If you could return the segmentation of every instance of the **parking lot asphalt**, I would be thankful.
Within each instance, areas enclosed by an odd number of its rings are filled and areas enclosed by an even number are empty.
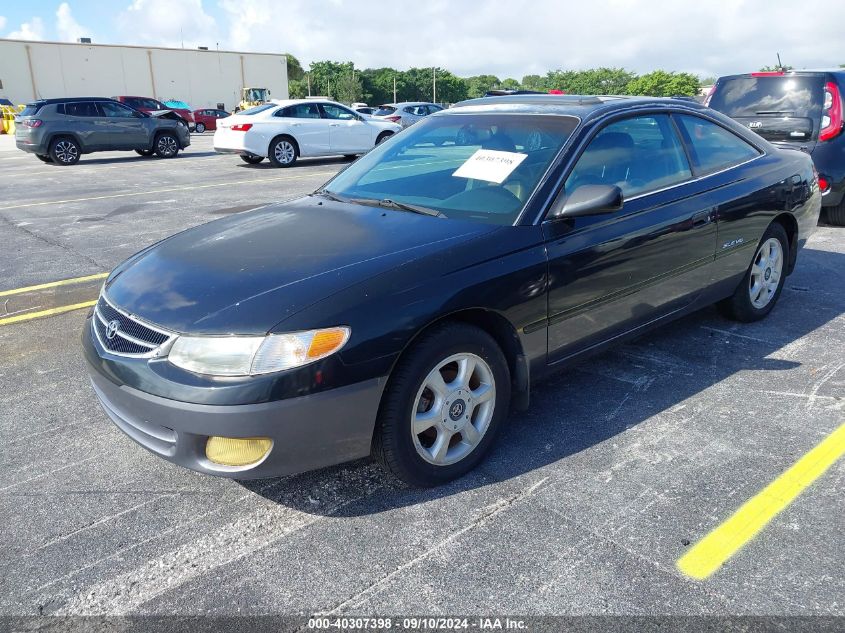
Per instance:
[[[0,135],[0,552],[0,615],[72,614],[302,614],[312,613],[425,614],[602,614],[845,615],[845,458],[834,461],[709,577],[694,580],[677,567],[685,553],[845,422],[845,230],[821,225],[813,235],[770,318],[751,325],[734,324],[709,308],[593,359],[536,386],[529,411],[513,414],[488,459],[472,474],[440,489],[418,490],[400,487],[368,460],[280,479],[246,483],[212,478],[178,468],[148,453],[122,434],[99,408],[86,376],[79,346],[84,308],[13,321],[11,317],[86,303],[96,297],[99,278],[2,295],[4,291],[104,273],[128,255],[174,232],[229,214],[310,192],[347,163],[342,159],[305,161],[286,171],[214,154],[207,133],[175,160],[158,160],[121,152],[84,156],[76,167],[50,166],[16,150]]]

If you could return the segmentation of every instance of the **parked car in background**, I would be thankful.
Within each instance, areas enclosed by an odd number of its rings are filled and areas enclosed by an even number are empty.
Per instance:
[[[9,99],[5,98],[0,98],[0,106],[12,106],[14,105]]]
[[[371,116],[376,112],[377,108],[369,106],[365,106],[359,107],[352,108],[357,112],[361,114],[365,114]]]
[[[201,109],[192,111],[195,122],[195,132],[202,133],[208,130],[214,131],[217,127],[217,120],[231,116],[229,112],[217,109]]]
[[[164,158],[171,158],[190,145],[190,135],[182,119],[168,109],[147,114],[111,99],[99,97],[78,97],[74,98],[40,100],[28,103],[18,117],[15,135],[17,148],[35,154],[40,160],[61,165],[74,165],[82,154],[101,151],[132,150],[143,156],[157,155]]]
[[[142,112],[149,114],[165,111],[176,111],[172,108],[169,108],[163,103],[153,98],[137,96],[114,96],[113,99]],[[190,119],[183,114],[176,113],[185,124],[189,130],[193,129],[193,121],[191,115]],[[188,111],[189,116],[191,111]]]
[[[95,392],[108,416],[132,439],[160,457],[198,472],[239,479],[281,476],[373,455],[395,476],[416,486],[438,485],[462,475],[481,462],[506,423],[510,406],[526,408],[531,384],[587,356],[716,302],[733,319],[747,323],[769,316],[818,218],[821,197],[809,155],[778,148],[721,114],[695,103],[664,99],[527,95],[470,100],[424,120],[368,153],[311,195],[201,225],[164,240],[121,263],[109,276],[83,332],[84,355]],[[267,109],[236,119],[251,130],[279,110]],[[460,129],[473,127],[475,142],[458,144]],[[316,103],[299,102],[286,107],[307,114]],[[572,442],[572,438],[544,437],[541,442]],[[538,139],[542,142],[528,147],[520,139]]]
[[[423,102],[400,102],[402,103],[386,104],[382,105],[371,115],[375,118],[397,123],[404,128],[408,127],[421,120],[430,114],[443,110],[443,107],[433,103]]]
[[[195,121],[191,107],[186,102],[178,100],[166,100],[164,103],[165,107],[172,110],[181,116],[188,124],[189,130],[194,131],[195,129]]]
[[[721,77],[717,80],[705,102],[713,109],[725,114],[776,145],[801,149],[811,155],[819,175],[823,211],[831,224],[845,226],[845,135],[843,131],[843,91],[845,87],[845,69],[814,71],[759,72]]]
[[[400,125],[387,121],[379,121],[355,112],[343,105],[332,101],[298,100],[282,100],[248,109],[218,121],[214,139],[214,148],[216,152],[238,154],[246,163],[257,164],[267,157],[274,166],[289,167],[300,157],[311,157],[333,155],[344,155],[351,157],[368,151],[401,129]]]

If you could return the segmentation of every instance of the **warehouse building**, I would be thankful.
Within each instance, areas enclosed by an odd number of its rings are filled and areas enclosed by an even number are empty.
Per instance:
[[[231,110],[239,103],[242,87],[269,88],[273,99],[288,98],[287,62],[285,54],[276,54],[210,50],[108,45],[101,45],[84,42],[74,43],[42,42],[0,39],[0,97],[16,103],[23,103],[34,99],[73,96],[104,96],[127,95],[153,97],[162,100],[182,100],[196,108],[214,107],[222,103],[224,108]]]

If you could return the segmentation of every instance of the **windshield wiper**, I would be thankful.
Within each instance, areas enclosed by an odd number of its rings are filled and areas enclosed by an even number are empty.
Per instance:
[[[388,198],[376,201],[379,206],[395,209],[407,211],[429,216],[446,218],[445,214],[437,210],[422,206],[399,202],[398,202]]]
[[[795,111],[777,111],[771,110],[773,111],[758,111],[754,114],[759,115],[793,115]]]
[[[349,200],[345,198],[340,197],[324,189],[319,189],[315,191],[310,195],[319,195],[327,198],[334,201],[341,202],[348,202]]]

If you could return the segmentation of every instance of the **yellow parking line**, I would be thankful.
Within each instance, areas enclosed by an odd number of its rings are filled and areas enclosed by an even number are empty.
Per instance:
[[[677,561],[678,570],[695,579],[702,580],[710,576],[756,535],[778,514],[786,508],[809,486],[845,453],[845,422],[814,448],[807,453],[791,467],[741,507],[728,519],[702,539]]]
[[[256,178],[247,180],[213,183],[202,185],[194,185],[138,192],[128,192],[82,198],[25,203],[0,207],[0,210],[8,210],[60,204],[64,204],[89,201],[158,194],[171,192],[196,190],[244,184],[302,179],[314,176],[334,175],[337,171],[326,171],[290,176],[282,176],[263,178]]]
[[[93,306],[97,303],[97,300],[88,301],[40,311],[21,314],[14,316],[0,319],[0,326],[54,315],[76,310]]]
[[[18,294],[49,288],[80,283],[100,279],[107,277],[109,273],[97,273],[97,274],[62,280],[24,287],[4,291],[0,291],[0,297]]]

